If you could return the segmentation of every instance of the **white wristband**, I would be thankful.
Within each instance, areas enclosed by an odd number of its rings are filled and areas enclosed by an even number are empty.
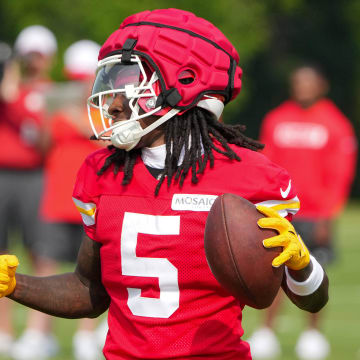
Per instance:
[[[300,296],[305,296],[309,295],[313,293],[318,289],[322,282],[324,277],[324,272],[322,267],[311,254],[310,257],[313,267],[312,271],[309,277],[303,282],[299,282],[293,279],[290,275],[287,267],[285,267],[286,278],[287,286],[290,290],[293,293]]]

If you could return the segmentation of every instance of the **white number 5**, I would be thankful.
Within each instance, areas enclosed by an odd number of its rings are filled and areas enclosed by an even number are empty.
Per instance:
[[[157,216],[126,212],[124,216],[121,239],[121,251],[122,275],[145,277],[155,277],[159,278],[160,297],[156,298],[142,297],[140,288],[127,288],[129,297],[127,303],[131,311],[134,315],[147,317],[168,318],[176,311],[179,306],[179,297],[178,272],[168,259],[162,258],[148,258],[136,256],[136,249],[138,233],[157,235],[179,235],[180,229],[180,216]]]

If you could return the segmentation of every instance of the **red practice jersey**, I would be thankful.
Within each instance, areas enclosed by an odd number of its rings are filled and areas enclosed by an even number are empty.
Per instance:
[[[167,188],[165,181],[157,197],[153,194],[158,181],[150,174],[139,156],[134,168],[133,177],[129,185],[121,186],[123,174],[114,175],[111,168],[101,176],[95,175],[111,152],[107,149],[100,150],[88,157],[79,171],[73,197],[83,219],[87,235],[93,240],[102,244],[101,251],[102,281],[111,299],[108,318],[109,330],[104,350],[105,357],[110,360],[125,359],[233,359],[251,359],[249,345],[241,339],[243,332],[241,324],[243,305],[221,287],[212,274],[206,261],[204,249],[204,228],[209,209],[218,195],[225,193],[234,193],[256,203],[272,206],[284,216],[290,216],[298,211],[299,202],[287,172],[259,153],[232,146],[243,161],[230,160],[223,155],[215,153],[215,164],[213,168],[207,167],[203,175],[199,176],[198,184],[191,184],[191,175],[186,178],[182,187],[176,183]]]
[[[305,109],[301,108],[295,101],[287,101],[272,111],[265,117],[261,131],[260,140],[266,145],[264,152],[270,159],[288,170],[301,199],[301,210],[297,216],[308,219],[330,218],[335,216],[341,211],[350,191],[350,186],[354,177],[357,149],[356,138],[350,122],[330,100],[324,99]]]

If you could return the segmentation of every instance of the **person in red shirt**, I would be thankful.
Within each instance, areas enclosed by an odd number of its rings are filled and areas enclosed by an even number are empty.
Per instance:
[[[0,153],[0,212],[1,216],[0,229],[0,249],[1,253],[8,252],[8,229],[15,227],[19,229],[25,246],[29,253],[31,262],[37,273],[42,264],[34,249],[34,244],[38,237],[42,225],[38,213],[43,183],[43,163],[46,152],[46,136],[45,128],[46,116],[44,91],[49,88],[50,81],[48,73],[56,50],[56,41],[54,35],[46,28],[36,25],[24,29],[19,35],[14,46],[14,56],[10,67],[6,68],[0,90],[0,139],[2,146]],[[0,311],[3,315],[3,319],[0,325],[0,354],[9,354],[13,344],[13,333],[10,304],[5,301],[0,304]],[[40,318],[45,318],[44,314],[36,313],[34,321],[35,325],[41,322]]]
[[[324,97],[330,86],[319,67],[311,65],[303,65],[292,72],[290,79],[291,99],[283,103],[265,116],[260,133],[260,140],[265,144],[264,155],[289,171],[292,181],[288,186],[283,188],[284,194],[294,185],[301,200],[301,208],[293,223],[311,252],[321,264],[326,265],[334,259],[333,241],[334,221],[339,215],[347,201],[354,176],[357,153],[356,137],[351,123],[331,100]],[[281,300],[279,298],[266,313],[264,327],[256,331],[249,340],[254,350],[254,357],[260,359],[273,357],[280,352],[280,346],[273,331]],[[297,355],[301,359],[323,359],[329,354],[330,347],[327,341],[319,331],[319,314],[311,314],[308,328],[300,337],[296,346]]]
[[[287,172],[258,152],[263,147],[260,143],[245,136],[243,125],[230,125],[218,121],[225,105],[239,94],[241,86],[241,72],[237,51],[221,31],[208,21],[186,11],[175,9],[158,9],[128,16],[100,49],[97,75],[87,105],[95,139],[110,140],[111,145],[88,156],[80,167],[73,193],[73,200],[81,214],[86,234],[79,251],[76,270],[72,273],[41,278],[14,273],[19,262],[13,254],[0,257],[0,273],[5,274],[0,289],[0,294],[26,305],[51,314],[70,318],[95,317],[108,309],[108,332],[103,353],[108,360],[125,359],[251,359],[250,347],[242,338],[244,332],[241,325],[243,304],[224,289],[213,276],[207,263],[204,248],[204,231],[207,215],[215,198],[226,192],[238,194],[255,204],[281,235],[266,240],[267,247],[278,246],[278,239],[284,251],[272,261],[273,266],[285,266],[286,277],[282,286],[291,300],[301,309],[317,312],[328,302],[328,279],[320,264],[310,255],[288,220],[299,210],[299,200],[293,187],[283,197],[280,190],[291,180]]]
[[[90,40],[80,40],[68,47],[64,54],[64,72],[68,81],[67,87],[61,91],[70,92],[74,88],[77,92],[75,97],[69,98],[67,94],[63,94],[63,101],[56,105],[61,108],[56,109],[50,120],[49,133],[50,146],[45,163],[44,189],[40,209],[43,222],[42,230],[34,246],[36,252],[47,264],[47,275],[55,273],[58,269],[58,262],[75,262],[81,241],[84,234],[80,215],[73,203],[71,196],[77,171],[87,155],[93,152],[101,147],[101,143],[90,140],[91,131],[86,108],[86,100],[90,93],[95,74],[97,63],[97,55],[101,46]],[[85,319],[80,321],[78,329],[73,340],[74,355],[75,359],[88,360],[96,360],[99,356],[96,340],[93,330],[96,324],[93,320]],[[25,342],[19,342],[13,351],[15,355],[25,348],[29,351],[29,345]],[[33,348],[31,356],[36,360],[40,355]],[[54,89],[54,96],[60,99],[60,90]],[[30,323],[27,331],[33,331]],[[50,92],[48,99],[53,98]]]

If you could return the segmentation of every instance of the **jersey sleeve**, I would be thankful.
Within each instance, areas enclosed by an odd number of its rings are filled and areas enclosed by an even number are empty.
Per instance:
[[[279,169],[277,173],[273,174],[270,172],[268,176],[265,184],[263,184],[261,191],[261,195],[262,201],[255,201],[255,205],[261,205],[269,207],[277,211],[279,215],[286,218],[291,221],[292,217],[299,211],[300,207],[300,201],[297,195],[296,189],[293,185],[290,177],[287,171],[283,169]]]
[[[99,198],[99,192],[97,180],[96,168],[91,164],[91,160],[87,158],[78,171],[73,193],[73,200],[82,218],[84,228],[85,232],[92,240],[96,241],[96,223],[97,209]]]

